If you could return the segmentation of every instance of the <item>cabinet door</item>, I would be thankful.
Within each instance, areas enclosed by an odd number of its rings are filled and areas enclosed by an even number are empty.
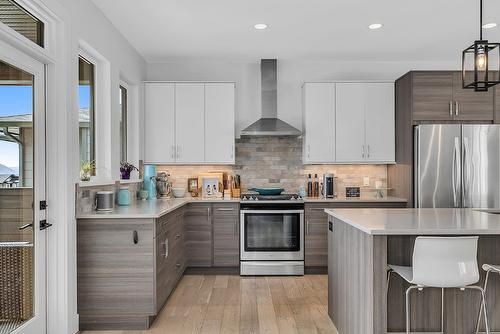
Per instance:
[[[335,84],[331,83],[306,83],[303,90],[304,116],[304,138],[303,163],[326,163],[335,161]]]
[[[394,84],[390,83],[375,83],[366,85],[365,96],[365,113],[366,135],[366,160],[370,162],[390,163],[395,161],[395,114],[394,91]]]
[[[452,104],[453,98],[453,72],[417,72],[413,74],[413,119],[417,120],[432,121],[453,120],[453,108]]]
[[[235,87],[234,83],[209,83],[205,85],[205,162],[210,163],[217,163],[230,164],[235,162],[234,154],[235,132],[234,134],[235,94]]]
[[[454,109],[455,119],[459,120],[474,121],[493,121],[494,105],[494,89],[491,89],[487,92],[477,92],[473,90],[462,88],[462,76],[460,72],[453,72],[453,87]]]
[[[214,266],[223,267],[235,267],[239,266],[239,212],[237,204],[213,204],[213,217],[214,261]]]
[[[498,85],[494,87],[495,95],[495,123],[500,123],[500,86]]]
[[[174,141],[175,137],[174,130],[175,123],[174,122],[174,83],[146,83],[144,86],[145,112],[144,127],[144,133],[145,163],[171,163],[175,161],[175,152]]]
[[[187,258],[188,266],[195,267],[212,267],[212,234],[211,211],[211,204],[189,204],[184,216],[185,236],[185,247]]]
[[[175,118],[176,158],[176,162],[185,163],[204,163],[204,144],[205,131],[204,120],[205,122],[204,114],[205,103],[204,100],[204,83],[177,83],[175,86]]]
[[[336,90],[336,162],[361,162],[365,160],[366,149],[365,144],[365,122],[364,117],[365,111],[365,85],[357,83],[336,83]]]

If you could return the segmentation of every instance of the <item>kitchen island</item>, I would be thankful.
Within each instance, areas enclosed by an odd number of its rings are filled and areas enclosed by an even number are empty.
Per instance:
[[[500,215],[469,209],[326,209],[329,219],[328,254],[329,292],[329,315],[339,332],[343,334],[405,332],[405,292],[409,285],[396,275],[392,276],[388,292],[387,289],[387,264],[410,266],[415,238],[420,235],[452,236],[467,235],[479,235],[478,254],[479,267],[484,263],[500,264]],[[479,308],[480,295],[475,291],[452,289],[446,289],[445,294],[445,333],[474,333]],[[440,331],[441,297],[440,289],[425,289],[421,292],[412,292],[410,308],[412,331]],[[500,326],[500,279],[491,279],[487,294],[487,302],[490,307],[490,327],[497,330]],[[481,278],[480,285],[484,285],[484,272],[480,270]]]

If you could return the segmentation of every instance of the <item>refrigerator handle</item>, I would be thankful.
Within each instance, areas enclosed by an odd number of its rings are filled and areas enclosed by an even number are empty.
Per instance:
[[[453,197],[454,207],[459,207],[460,205],[459,201],[458,200],[458,193],[459,195],[461,190],[460,187],[461,184],[459,155],[460,153],[459,142],[459,138],[455,136],[454,143],[453,159],[452,178],[452,183]]]
[[[463,157],[462,155],[463,163],[463,176],[462,195],[463,207],[468,207],[467,203],[468,203],[467,199],[468,199],[470,187],[470,179],[471,179],[470,175],[471,165],[470,167],[471,162],[469,152],[469,142],[468,137],[463,137]]]

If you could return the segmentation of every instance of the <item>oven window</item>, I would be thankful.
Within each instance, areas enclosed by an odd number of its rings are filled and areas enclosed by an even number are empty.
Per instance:
[[[244,215],[245,223],[244,221],[245,233],[244,237],[245,243],[245,251],[277,252],[300,251],[300,213],[248,213]]]

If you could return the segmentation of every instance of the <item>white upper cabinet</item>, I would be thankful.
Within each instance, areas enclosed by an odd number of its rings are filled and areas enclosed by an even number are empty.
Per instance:
[[[391,163],[395,162],[395,107],[394,84],[390,83],[373,84],[365,91],[366,97],[365,119],[366,127],[366,137],[367,153],[366,160],[372,162],[384,162]]]
[[[144,138],[145,142],[145,163],[169,164],[173,163],[186,164],[201,164],[205,163],[218,164],[234,164],[234,148],[235,138],[234,134],[235,90],[235,83],[200,83],[190,82],[176,83],[153,82],[144,84],[145,118]]]
[[[337,83],[305,83],[304,88],[304,125],[305,129],[304,138],[304,163],[395,163],[395,126],[394,83],[379,83],[339,82]],[[326,113],[327,106],[333,100],[334,106],[331,114]],[[321,85],[333,85],[334,93],[330,92]],[[332,144],[334,148],[334,156],[330,153]],[[334,115],[332,120],[328,115]]]
[[[235,87],[234,83],[206,83],[205,89],[205,162],[210,163],[235,163],[234,143],[235,133],[235,122],[234,118],[235,102]]]
[[[303,130],[304,134],[303,139],[303,159],[304,163],[327,163],[335,160],[335,84],[331,83],[306,83],[303,87],[303,101],[304,105]]]
[[[364,94],[365,88],[363,84],[347,83],[338,83],[336,86],[337,101],[336,106],[336,137],[337,147],[336,162],[363,162],[365,158],[365,105]]]
[[[204,83],[175,83],[175,105],[176,151],[176,161],[182,163],[203,163],[205,158],[204,153],[204,146],[205,128],[204,124],[205,118]]]
[[[149,163],[171,163],[175,162],[175,130],[174,122],[175,98],[174,91],[176,86],[172,83],[145,83],[144,88],[145,109],[144,126],[145,152],[145,161]]]

